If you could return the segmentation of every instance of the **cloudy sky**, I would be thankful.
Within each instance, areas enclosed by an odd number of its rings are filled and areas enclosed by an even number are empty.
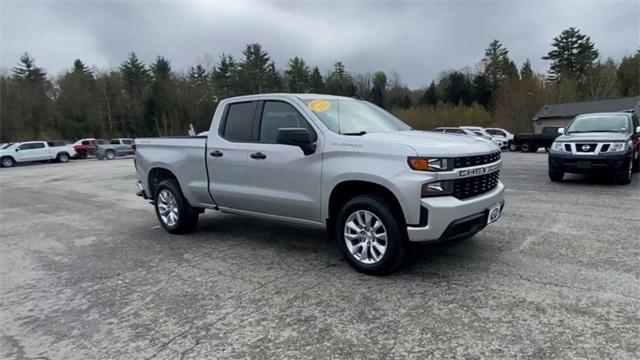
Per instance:
[[[197,63],[213,63],[222,52],[239,57],[245,44],[259,41],[269,53],[279,69],[284,69],[289,58],[301,55],[310,65],[318,65],[325,74],[336,60],[342,60],[350,72],[396,71],[411,88],[423,87],[444,70],[476,66],[489,42],[497,38],[507,46],[514,61],[519,65],[527,58],[531,59],[535,71],[544,72],[549,64],[539,58],[549,51],[552,38],[570,26],[575,26],[591,37],[603,57],[622,58],[640,47],[640,2],[582,2],[568,1],[534,2],[513,1],[508,2],[464,1],[451,2],[356,0],[330,1],[132,1],[0,1],[0,68],[7,70],[15,65],[21,53],[28,52],[53,75],[68,69],[76,58],[102,69],[116,66],[133,50],[147,63],[160,54],[170,58],[176,71]]]

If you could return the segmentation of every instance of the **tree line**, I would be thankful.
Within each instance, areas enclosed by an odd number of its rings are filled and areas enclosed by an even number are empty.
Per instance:
[[[61,76],[51,79],[44,68],[37,66],[34,59],[25,53],[11,72],[0,75],[0,142],[32,139],[76,139],[89,136],[98,137],[184,135],[192,124],[197,131],[207,130],[213,113],[219,101],[230,96],[272,92],[307,92],[339,95],[365,99],[391,111],[415,128],[428,129],[438,126],[478,125],[503,127],[516,132],[531,131],[532,117],[543,104],[548,103],[640,95],[640,50],[618,62],[610,58],[603,61],[592,40],[575,28],[569,28],[553,39],[550,51],[541,58],[550,61],[548,74],[535,74],[528,59],[519,68],[509,56],[509,51],[500,41],[494,40],[488,46],[478,64],[473,67],[444,71],[424,89],[411,90],[402,81],[398,74],[381,72],[353,74],[338,60],[329,72],[322,74],[317,66],[311,66],[299,57],[290,58],[285,71],[279,70],[259,43],[247,44],[239,58],[223,53],[212,66],[197,64],[184,71],[175,71],[169,59],[159,55],[151,64],[145,64],[132,52],[118,68],[105,71],[90,68],[79,59]]]

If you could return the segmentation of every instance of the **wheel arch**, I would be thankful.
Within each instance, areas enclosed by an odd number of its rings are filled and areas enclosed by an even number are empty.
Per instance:
[[[398,212],[399,216],[398,220],[405,223],[405,216],[400,201],[394,192],[385,186],[375,182],[364,180],[346,180],[337,184],[333,187],[328,200],[326,224],[330,235],[334,236],[334,230],[337,220],[338,214],[343,205],[351,199],[357,196],[364,195],[377,195],[383,197],[391,203],[393,210]]]
[[[155,190],[160,182],[168,179],[172,179],[176,180],[179,188],[180,184],[176,175],[170,170],[166,168],[162,167],[153,167],[148,173],[147,179],[148,189],[148,196],[153,199],[155,195]]]

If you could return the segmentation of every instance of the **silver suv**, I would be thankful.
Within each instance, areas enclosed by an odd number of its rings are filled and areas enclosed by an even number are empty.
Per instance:
[[[382,109],[368,102],[342,97],[311,94],[264,94],[225,99],[218,105],[207,136],[136,139],[136,168],[139,180],[139,195],[153,201],[160,224],[170,233],[187,233],[195,228],[199,215],[206,209],[324,228],[337,240],[347,261],[358,270],[370,274],[388,274],[402,262],[407,242],[439,242],[471,237],[487,225],[497,220],[504,204],[504,185],[498,180],[501,164],[500,149],[491,142],[478,138],[417,131]]]

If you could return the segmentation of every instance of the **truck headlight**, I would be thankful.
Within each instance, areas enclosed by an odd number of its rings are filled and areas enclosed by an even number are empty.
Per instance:
[[[449,159],[437,158],[410,157],[409,157],[408,160],[408,164],[411,169],[419,171],[444,171],[449,170],[452,163]]]
[[[622,142],[617,142],[615,143],[611,143],[607,152],[621,152],[626,150],[626,144]]]
[[[453,193],[453,182],[449,180],[447,181],[439,181],[428,183],[422,184],[421,197],[432,196],[438,196],[449,195]]]
[[[568,152],[565,147],[565,143],[557,142],[553,142],[552,145],[552,150],[560,152]]]

